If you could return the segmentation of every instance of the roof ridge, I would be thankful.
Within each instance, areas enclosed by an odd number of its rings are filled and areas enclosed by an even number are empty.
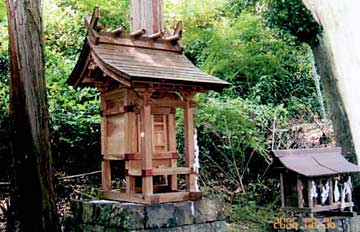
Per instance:
[[[183,26],[183,22],[181,21],[178,22],[173,35],[166,37],[166,33],[161,31],[150,35],[146,35],[146,29],[141,29],[130,33],[126,33],[126,28],[123,26],[120,27],[111,31],[100,31],[104,29],[104,25],[98,23],[100,16],[100,11],[98,7],[95,7],[92,17],[85,17],[85,26],[87,29],[87,34],[91,39],[96,46],[99,43],[104,43],[116,45],[120,45],[138,47],[153,49],[172,51],[176,52],[181,53],[183,52],[183,48],[180,42],[179,42],[182,37]]]

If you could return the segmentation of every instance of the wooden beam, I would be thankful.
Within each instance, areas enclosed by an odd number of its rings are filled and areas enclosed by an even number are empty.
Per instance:
[[[193,174],[193,169],[184,167],[171,167],[169,168],[158,168],[152,169],[152,176],[175,175],[184,175]],[[129,176],[142,176],[143,174],[143,170],[141,169],[136,169],[132,168],[127,171]]]
[[[151,106],[149,102],[152,92],[142,92],[143,97],[144,105],[141,106],[141,129],[140,133],[141,141],[141,152],[143,153],[142,168],[144,170],[152,170],[152,154],[153,150],[152,139],[152,133],[151,110]],[[153,176],[146,176],[142,178],[142,182],[143,196],[147,197],[153,194]]]
[[[281,208],[281,210],[286,211],[292,211],[305,212],[309,212],[313,213],[325,211],[340,209],[341,207],[341,203],[336,203],[332,205],[327,205],[323,206],[319,205],[315,207],[310,208],[306,207],[302,208],[292,207],[287,207]],[[345,208],[353,207],[355,205],[351,202],[352,203],[347,202],[346,204],[345,202]]]
[[[299,174],[297,177],[297,192],[298,202],[298,206],[299,208],[303,208],[304,207],[303,204],[303,195],[302,188],[303,184],[302,186],[301,176]]]
[[[164,33],[162,32],[158,32],[147,36],[149,38],[153,40],[156,40],[163,37]]]
[[[119,160],[125,160],[126,158],[125,154],[103,154],[103,160],[114,160],[112,161]]]
[[[132,151],[133,146],[132,145],[133,141],[131,140],[133,139],[132,134],[134,133],[133,122],[135,120],[132,114],[132,112],[129,112],[129,113],[125,115],[125,125],[127,125],[126,130],[126,137],[125,135],[126,140],[125,142],[127,151]],[[135,183],[134,178],[128,175],[128,173],[126,173],[126,170],[130,169],[132,166],[132,160],[125,160],[125,168],[124,173],[125,171],[126,189],[126,193],[128,194],[132,194],[130,193],[135,192]],[[124,155],[124,158],[126,158],[126,155]]]
[[[334,199],[333,186],[333,180],[332,182],[333,177],[329,177],[329,181],[328,179],[329,183],[329,205],[333,205],[334,204],[334,200],[332,199]]]
[[[144,29],[140,29],[138,30],[133,32],[128,35],[131,37],[137,37],[143,35],[144,35],[146,30]]]
[[[168,117],[168,132],[169,150],[172,151],[176,151],[176,127],[175,114],[169,114]],[[169,179],[170,181],[169,186],[170,184],[170,189],[175,192],[178,188],[177,177],[177,175],[171,175]],[[171,166],[172,168],[176,168],[177,166],[177,157],[175,159],[174,154],[176,153],[172,152],[173,156],[171,159]],[[177,155],[177,151],[176,154]]]
[[[144,199],[143,195],[134,193],[130,194],[131,195],[118,191],[102,191],[99,195],[100,198],[112,200],[134,202],[144,204],[156,204],[170,202],[179,202],[188,200],[192,200],[192,201],[201,199],[202,196],[201,193],[195,192],[178,192],[164,193],[160,193],[154,194]]]
[[[162,193],[154,194],[150,199],[150,203],[155,204],[163,203],[168,202],[177,202],[191,200],[195,200],[195,195],[189,192],[172,192],[170,193]],[[201,195],[200,194],[197,198],[197,199],[201,199]]]
[[[184,28],[184,26],[182,21],[179,21],[176,26],[175,30],[174,31],[174,35],[177,35],[182,36],[182,32]]]
[[[182,53],[182,48],[179,44],[173,45],[172,44],[169,40],[160,38],[155,41],[144,36],[138,37],[134,40],[134,36],[118,34],[120,35],[117,37],[107,35],[104,31],[99,33],[99,38],[97,42],[100,43],[115,45],[119,45],[131,47],[145,48],[149,48],[158,50],[167,51],[171,51],[179,53]]]
[[[336,203],[332,205],[327,205],[323,206],[319,205],[315,207],[314,206],[311,210],[311,212],[316,212],[327,211],[331,210],[340,209],[341,207],[341,203]],[[352,208],[354,206],[353,202],[347,202],[343,205],[345,205],[345,208]]]
[[[311,191],[312,187],[312,182],[310,178],[308,178],[307,181],[308,199],[308,206],[311,210],[313,207],[313,200]]]
[[[191,106],[192,96],[193,98],[193,93],[184,93],[184,102],[185,100],[184,109],[184,143],[185,163],[186,167],[193,169],[194,161],[194,119],[193,110]],[[195,184],[196,178],[196,174],[191,174],[186,177],[186,188],[188,192],[195,192],[196,190]]]
[[[142,195],[143,194],[138,194],[134,193],[130,194],[124,193],[117,191],[104,191],[99,194],[99,196],[100,198],[112,200],[121,201],[133,202],[137,203],[146,204],[150,204],[150,202],[145,201]]]
[[[110,191],[111,189],[112,184],[111,183],[111,170],[110,161],[108,160],[103,160],[102,163],[102,190],[105,191]]]
[[[281,208],[284,208],[285,206],[285,200],[284,185],[283,174],[284,173],[280,172],[280,188],[281,204]]]
[[[101,154],[105,156],[108,154],[107,141],[107,118],[102,115],[101,116]],[[103,96],[101,96],[101,112],[106,112],[107,108],[106,109],[106,104]]]
[[[112,154],[104,155],[103,159],[108,160],[142,160],[143,154],[138,152],[134,153],[128,153],[116,154]],[[153,152],[153,160],[173,159],[177,159],[178,157],[178,156],[177,152],[173,151],[168,151],[170,152]]]
[[[155,106],[166,107],[183,108],[185,107],[186,102],[185,102],[181,100],[172,100],[168,99],[164,100],[154,100],[153,98],[152,103],[152,105]],[[198,105],[196,101],[190,100],[190,107],[193,108],[197,107]]]
[[[178,35],[174,35],[174,36],[167,37],[163,40],[167,41],[171,41],[171,42],[180,40],[182,38]]]
[[[125,33],[126,32],[126,28],[123,26],[120,27],[115,29],[111,31],[113,34],[118,35],[122,33]]]

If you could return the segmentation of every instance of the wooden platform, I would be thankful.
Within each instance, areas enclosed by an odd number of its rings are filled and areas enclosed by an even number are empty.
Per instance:
[[[156,204],[170,202],[177,202],[190,200],[193,201],[197,200],[201,200],[202,196],[202,192],[178,192],[156,193],[151,195],[145,196],[141,194],[137,194],[133,193],[130,196],[129,194],[118,191],[102,191],[99,197],[105,199],[121,201],[133,202],[137,203],[146,204]]]

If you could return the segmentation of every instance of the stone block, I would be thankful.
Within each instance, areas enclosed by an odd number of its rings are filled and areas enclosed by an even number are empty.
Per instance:
[[[194,223],[195,213],[194,206],[194,202],[187,201],[187,202],[174,203],[175,208],[174,217],[177,226],[178,225],[185,225],[192,224]]]
[[[110,219],[110,227],[126,229],[130,230],[135,229],[142,229],[144,228],[145,220],[145,206],[141,204],[129,203],[122,203],[118,202],[118,203],[113,204]]]
[[[107,232],[130,231],[168,231],[183,232],[192,231],[196,232],[209,231],[224,231],[224,222],[213,222],[222,220],[224,207],[221,201],[205,199],[200,201],[190,201],[174,203],[168,203],[152,205],[145,205],[141,204],[102,200],[90,201],[74,201],[72,204],[72,210],[73,214],[70,220],[73,226],[72,230],[66,232],[98,232],[103,231]]]
[[[95,201],[90,201],[91,204],[93,204],[93,222],[96,224],[105,226],[109,226],[110,222],[111,215],[112,211],[113,204],[114,204],[118,203],[116,202],[104,200],[99,200]]]
[[[83,223],[88,224],[93,224],[93,210],[94,206],[91,202],[83,201],[82,202],[82,210],[81,215],[82,215],[81,219]]]
[[[145,208],[146,215],[145,228],[153,228],[168,227],[172,227],[176,226],[176,222],[174,217],[173,216],[175,212],[175,208],[173,204],[169,203],[164,203],[166,204],[147,205]]]
[[[82,209],[83,202],[81,201],[75,200],[71,202],[71,210],[73,217],[73,222],[76,223],[81,223],[82,221],[82,215],[83,207]]]
[[[194,223],[194,217],[193,202],[187,201],[188,202],[172,203],[168,203],[152,205],[148,205],[145,207],[146,215],[146,221],[145,228],[152,228],[171,227],[180,226]]]
[[[196,224],[210,222],[218,221],[222,221],[224,218],[224,204],[221,200],[213,199],[205,199],[207,198],[194,202],[195,216],[195,222]]]
[[[354,216],[356,217],[352,217],[350,220],[350,231],[352,232],[356,232],[360,231],[360,216]]]
[[[74,232],[103,232],[105,231],[105,227],[98,225],[81,224],[76,226]]]
[[[226,232],[227,230],[226,223],[223,221],[217,221],[217,222],[198,224],[187,225],[176,227],[161,228],[151,229],[141,230],[137,232]],[[116,232],[114,231],[108,231],[111,232]]]

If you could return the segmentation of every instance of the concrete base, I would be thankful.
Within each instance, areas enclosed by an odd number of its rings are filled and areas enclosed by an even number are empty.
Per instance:
[[[101,232],[138,231],[149,231],[168,232],[172,231],[179,232],[203,232],[217,232],[226,231],[226,225],[223,218],[224,204],[218,200],[203,199],[198,201],[190,201],[175,203],[167,203],[152,205],[147,205],[104,200],[88,201],[74,201],[72,205],[72,215],[68,215],[65,232]]]

